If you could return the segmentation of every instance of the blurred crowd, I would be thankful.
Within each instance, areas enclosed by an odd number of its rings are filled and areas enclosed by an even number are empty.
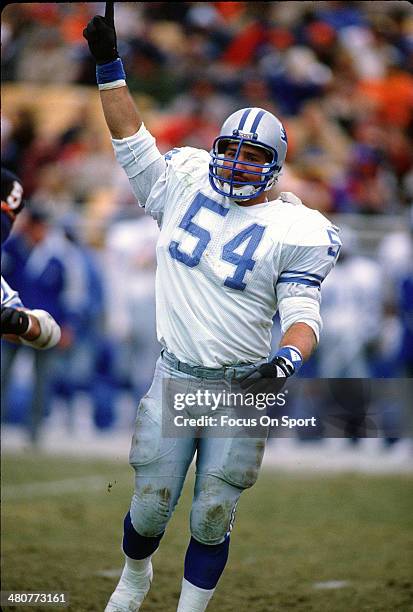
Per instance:
[[[366,2],[184,2],[116,3],[116,22],[119,52],[123,59],[130,89],[142,96],[150,125],[163,152],[184,144],[209,149],[223,119],[237,108],[260,105],[275,113],[285,124],[290,142],[284,179],[309,206],[328,212],[355,212],[364,214],[397,213],[411,201],[413,195],[412,150],[413,69],[412,10],[408,1]],[[104,12],[104,3],[27,3],[8,5],[2,14],[2,83],[71,84],[95,86],[95,66],[81,32],[92,15]],[[86,109],[80,110],[75,122],[48,142],[36,128],[36,117],[29,107],[14,109],[13,117],[3,117],[3,164],[21,173],[30,195],[39,193],[39,197],[89,199],[93,187],[87,173],[105,184],[105,174],[111,159]],[[89,173],[78,168],[85,164]]]
[[[185,2],[115,3],[118,50],[124,61],[128,85],[137,98],[145,120],[163,153],[176,146],[188,145],[209,150],[226,115],[241,107],[262,106],[276,114],[285,124],[289,141],[287,163],[277,188],[295,192],[307,205],[333,217],[339,215],[345,245],[335,272],[326,279],[323,303],[324,335],[317,354],[304,368],[303,375],[333,377],[386,377],[413,376],[413,150],[413,12],[409,2]],[[95,66],[81,32],[92,15],[104,13],[104,2],[82,3],[27,3],[9,5],[2,11],[2,83],[4,102],[1,123],[2,164],[21,177],[28,203],[3,251],[3,274],[29,307],[43,307],[53,313],[63,330],[62,339],[47,366],[51,403],[56,396],[70,404],[78,391],[86,391],[92,399],[95,425],[105,429],[116,421],[117,397],[126,390],[136,398],[146,391],[158,350],[154,319],[154,279],[157,226],[138,209],[124,172],[115,163],[108,133],[103,124],[96,91]],[[398,229],[384,234],[367,256],[360,247],[358,233],[341,222],[347,216],[399,219]],[[20,379],[7,389],[9,413],[17,415]],[[30,350],[6,347],[6,366],[1,374],[8,380],[17,353]],[[68,111],[68,92],[77,100]],[[280,332],[275,320],[274,347]],[[46,119],[44,115],[43,100],[49,100]]]

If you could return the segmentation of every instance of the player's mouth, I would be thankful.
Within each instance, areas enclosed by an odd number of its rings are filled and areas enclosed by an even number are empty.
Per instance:
[[[224,168],[224,172],[222,174],[223,178],[230,179],[232,178],[234,182],[243,183],[247,183],[249,182],[247,178],[245,177],[243,173],[237,174],[232,175],[231,170]]]
[[[233,178],[234,181],[239,182],[245,183],[248,182],[246,178],[242,175],[234,175]]]

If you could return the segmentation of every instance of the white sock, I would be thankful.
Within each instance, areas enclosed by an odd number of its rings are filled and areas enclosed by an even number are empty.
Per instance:
[[[153,575],[151,559],[152,555],[142,560],[135,560],[130,558],[125,555],[125,564],[119,582],[106,607],[104,612],[137,612],[149,590]]]
[[[144,559],[140,560],[136,560],[129,557],[125,555],[125,566],[130,570],[139,574],[147,574],[149,569],[151,565],[151,561],[152,555],[151,555]]]
[[[177,612],[204,612],[216,588],[209,590],[203,589],[196,586],[191,583],[184,578],[182,579],[182,588],[177,610]]]

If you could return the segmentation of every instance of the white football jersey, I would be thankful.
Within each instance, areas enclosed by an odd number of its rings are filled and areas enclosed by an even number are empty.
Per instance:
[[[251,206],[242,206],[214,191],[210,185],[208,176],[209,152],[185,146],[167,153],[160,177],[151,187],[144,209],[157,220],[161,230],[157,245],[156,302],[158,340],[180,360],[189,364],[217,368],[225,365],[256,362],[269,355],[273,318],[279,306],[283,332],[296,320],[308,323],[318,338],[321,322],[319,318],[320,284],[336,262],[340,243],[336,228],[319,212],[305,207],[294,194],[282,193],[277,200]],[[144,181],[144,172],[133,171],[134,160],[126,150],[124,155],[114,147],[117,156],[127,172],[132,184]]]

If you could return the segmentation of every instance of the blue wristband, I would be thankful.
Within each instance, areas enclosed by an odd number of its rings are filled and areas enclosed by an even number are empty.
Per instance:
[[[292,346],[284,346],[277,351],[276,355],[284,358],[291,362],[294,368],[294,372],[297,372],[303,364],[303,360],[302,356],[300,352],[296,347]]]
[[[117,58],[117,59],[109,63],[96,66],[96,77],[98,85],[103,85],[107,83],[111,83],[115,81],[126,80],[126,75],[123,66],[121,58]]]

